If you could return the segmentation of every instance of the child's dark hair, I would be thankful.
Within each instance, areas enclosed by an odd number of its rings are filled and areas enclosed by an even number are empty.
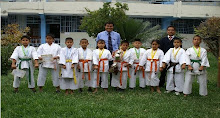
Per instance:
[[[107,24],[112,24],[114,27],[114,23],[111,21],[109,21],[105,23],[105,27]]]
[[[23,35],[21,38],[21,40],[25,38],[28,38],[26,39],[30,40],[30,37],[26,35]]]
[[[151,44],[153,44],[153,42],[157,42],[155,43],[160,44],[160,40],[156,39],[152,40]]]
[[[173,26],[171,25],[167,27],[167,31],[168,29],[168,28],[172,27],[172,29],[173,27],[176,32],[176,28]]]
[[[194,40],[195,37],[199,37],[201,41],[201,38],[202,40],[201,36],[197,35],[196,34],[193,38]]]
[[[52,34],[50,33],[46,35],[46,37],[49,36],[53,38],[54,39],[56,37]]]
[[[100,42],[105,44],[105,41],[102,39],[101,39],[97,41],[97,44]]]
[[[89,41],[85,38],[83,38],[79,41],[81,42],[82,41],[87,41],[87,42]]]
[[[173,41],[177,40],[181,42],[182,44],[182,40],[178,38],[174,38]]]
[[[137,38],[135,40],[134,38],[134,43],[136,41],[141,42],[141,39]]]
[[[127,40],[123,40],[121,43],[121,45],[125,43],[127,43],[129,46],[129,42]]]
[[[69,40],[73,41],[73,38],[69,37],[68,37],[64,40],[67,41]]]

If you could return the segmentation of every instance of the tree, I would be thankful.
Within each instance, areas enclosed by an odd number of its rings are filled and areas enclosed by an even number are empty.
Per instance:
[[[160,38],[162,33],[163,35],[164,31],[162,30],[161,29],[159,25],[157,25],[153,27],[151,27],[151,23],[148,21],[143,22],[142,20],[132,19],[133,18],[128,18],[122,25],[122,26],[119,31],[120,34],[122,39],[125,40],[125,39],[129,41],[130,42],[134,41],[135,38],[139,38],[140,39],[145,43],[145,42],[149,42],[152,39],[158,39],[159,36]]]
[[[8,70],[10,70],[11,62],[9,59],[15,47],[15,45],[19,43],[20,42],[20,38],[25,34],[28,32],[29,32],[30,28],[29,27],[23,28],[25,29],[19,28],[21,27],[17,24],[9,24],[2,29],[4,30],[1,30],[1,35],[2,33],[1,38],[1,74],[8,74]]]
[[[206,44],[209,48],[212,54],[217,58],[219,58],[218,63],[218,86],[220,89],[220,46],[219,48],[220,44],[220,17],[213,17],[206,20],[206,21],[201,23],[196,29],[195,27],[195,33],[201,36]]]
[[[118,3],[120,2],[115,3],[116,8],[112,7],[110,2],[103,4],[103,8],[99,8],[99,10],[94,11],[90,11],[90,10],[86,8],[87,13],[88,12],[87,16],[85,16],[82,20],[82,22],[80,28],[82,30],[86,30],[89,36],[96,37],[98,33],[104,30],[104,24],[108,21],[113,21],[114,23],[114,29],[117,31],[121,24],[123,24],[126,20],[128,18],[125,13],[128,9],[128,5],[124,3],[125,4]]]

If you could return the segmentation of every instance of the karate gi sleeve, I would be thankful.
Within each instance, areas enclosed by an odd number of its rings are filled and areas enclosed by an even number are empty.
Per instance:
[[[165,62],[167,64],[170,62],[171,58],[172,49],[169,49],[166,53],[162,61],[163,62]]]
[[[32,48],[32,52],[31,50],[32,54],[32,57],[34,60],[38,59],[38,55],[36,50],[33,46]]]
[[[186,50],[186,65],[190,65],[190,48]]]
[[[164,57],[164,54],[162,50],[160,52],[159,59],[160,67],[162,67],[162,61]]]
[[[16,47],[13,52],[10,58],[11,59],[15,59],[17,62],[18,58],[18,56],[19,52],[18,54],[19,48],[20,47]]]
[[[42,57],[41,56],[43,53],[43,43],[42,46],[41,44],[37,50],[38,57]]]
[[[79,56],[78,51],[78,49],[75,49],[73,54],[72,63],[78,63],[79,61],[78,54]]]
[[[140,60],[139,65],[142,66],[146,63],[147,63],[147,51],[146,51]]]
[[[180,56],[179,63],[181,65],[185,63],[186,63],[186,53],[184,49],[182,49],[182,51],[180,52],[182,52]]]
[[[201,66],[210,67],[209,62],[207,56],[207,51],[205,50],[201,55]]]
[[[66,65],[65,52],[62,48],[60,51],[60,57],[59,64]]]
[[[134,59],[130,50],[129,51],[129,64],[132,65],[133,65]]]
[[[98,65],[98,61],[99,61],[97,56],[95,52],[96,52],[94,49],[93,54],[93,64]]]

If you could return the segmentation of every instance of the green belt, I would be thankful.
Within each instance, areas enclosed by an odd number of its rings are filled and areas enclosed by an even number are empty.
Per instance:
[[[19,58],[20,62],[19,65],[19,69],[21,69],[21,62],[25,61],[29,61],[32,59],[30,58]],[[28,67],[29,75],[29,83],[31,86],[31,76],[30,63],[28,62],[29,64],[29,69]]]
[[[197,60],[191,59],[189,60],[193,63],[191,64],[195,63],[195,62],[200,64],[201,65],[200,61],[201,63],[201,60]]]

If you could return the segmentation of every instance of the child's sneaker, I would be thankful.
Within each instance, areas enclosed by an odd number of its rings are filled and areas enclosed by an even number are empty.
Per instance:
[[[181,94],[179,92],[175,92],[175,93],[177,96]]]
[[[172,91],[167,90],[169,91],[165,91],[164,93],[170,93]]]

